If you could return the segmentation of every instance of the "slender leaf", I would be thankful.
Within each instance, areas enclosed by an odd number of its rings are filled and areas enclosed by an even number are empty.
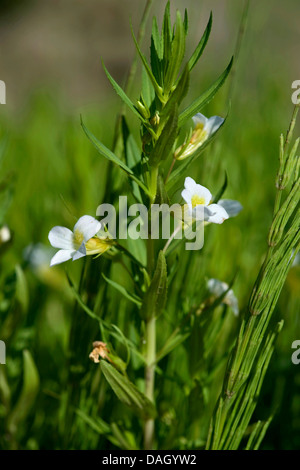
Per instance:
[[[119,372],[111,365],[105,361],[101,359],[100,366],[102,371],[106,379],[120,401],[129,407],[136,414],[144,419],[154,418],[156,414],[155,408],[153,403],[142,393],[136,387],[127,377],[123,375]]]

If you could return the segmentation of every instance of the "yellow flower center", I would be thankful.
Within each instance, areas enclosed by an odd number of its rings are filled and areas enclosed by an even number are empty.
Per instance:
[[[78,249],[81,245],[84,239],[84,235],[79,230],[75,230],[73,238],[73,241],[76,249]]]
[[[86,249],[87,255],[91,255],[101,253],[103,253],[109,249],[112,245],[111,241],[108,239],[103,240],[98,238],[91,238],[91,239],[87,241],[85,245]]]
[[[202,143],[206,138],[208,132],[203,130],[204,126],[202,123],[198,123],[195,128],[190,141],[191,144],[195,144],[196,143],[198,145]]]
[[[193,208],[197,206],[198,205],[205,205],[205,200],[204,198],[197,195],[193,195],[195,196],[192,196],[191,200],[192,206]]]

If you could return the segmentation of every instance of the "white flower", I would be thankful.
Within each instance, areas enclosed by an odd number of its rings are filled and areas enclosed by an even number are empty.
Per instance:
[[[181,194],[183,198],[186,202],[188,206],[188,211],[189,215],[194,219],[198,220],[202,219],[208,222],[220,224],[230,217],[229,216],[226,210],[219,204],[210,204],[212,199],[212,195],[210,191],[205,187],[201,185],[196,183],[191,177],[187,177],[184,184],[185,188]]]
[[[74,227],[73,232],[66,227],[56,226],[51,229],[48,236],[50,242],[53,247],[61,249],[51,258],[50,266],[52,266],[64,262],[70,259],[74,261],[84,256],[102,253],[107,250],[110,246],[109,242],[98,238],[94,238],[101,228],[101,223],[91,216],[85,215],[78,220]]]
[[[223,297],[222,303],[227,305],[230,306],[233,312],[236,316],[239,314],[239,310],[238,301],[232,289],[229,289],[229,285],[228,284],[217,279],[210,279],[207,283],[207,287],[210,292],[216,297],[220,297],[221,296],[227,291],[228,291],[224,298]]]
[[[218,116],[214,116],[207,118],[199,112],[192,118],[195,126],[191,136],[190,141],[185,143],[175,151],[175,158],[178,160],[182,160],[186,158],[196,151],[202,144],[214,134],[215,134],[224,122],[224,119]]]
[[[4,225],[4,226],[0,228],[0,245],[9,242],[11,239],[11,234],[10,230],[8,226]]]
[[[238,201],[229,199],[223,199],[218,201],[218,205],[220,205],[225,209],[228,214],[230,218],[237,216],[239,213],[243,208],[243,206]]]
[[[31,244],[26,247],[23,252],[23,256],[25,260],[29,263],[32,268],[35,269],[46,266],[48,267],[53,254],[51,247],[43,245],[41,242],[36,244]]]

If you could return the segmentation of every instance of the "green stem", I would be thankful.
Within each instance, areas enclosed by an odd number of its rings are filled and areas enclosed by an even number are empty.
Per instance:
[[[156,351],[156,319],[153,315],[146,323],[146,357],[145,380],[145,394],[147,398],[153,402],[154,400],[155,371]],[[147,451],[153,449],[153,445],[155,428],[155,424],[154,419],[146,419],[144,427],[144,447]]]
[[[158,167],[152,167],[150,171],[149,191],[150,203],[150,207],[152,203],[153,205],[156,196],[157,188],[157,181],[158,171]]]
[[[155,311],[152,316],[146,320],[145,331],[145,342],[146,340],[145,349],[146,349],[145,356],[145,360],[146,364],[145,369],[145,395],[150,401],[154,402],[155,369],[156,357],[156,324]],[[155,424],[154,419],[146,419],[144,425],[144,448],[150,451],[153,447],[155,428]],[[152,278],[154,267],[154,245],[149,233],[149,237],[147,241],[147,269],[150,280]]]

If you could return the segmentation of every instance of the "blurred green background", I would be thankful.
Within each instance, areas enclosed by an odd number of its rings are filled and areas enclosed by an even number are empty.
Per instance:
[[[25,290],[15,301],[14,310],[17,320],[5,325],[7,349],[7,365],[0,365],[1,395],[0,411],[1,429],[5,432],[5,408],[15,403],[22,387],[23,350],[29,350],[35,362],[40,382],[39,394],[30,404],[27,415],[18,421],[19,429],[14,440],[0,435],[0,445],[25,448],[64,448],[63,430],[56,427],[59,420],[57,402],[66,373],[70,328],[74,305],[63,267],[48,268],[48,261],[53,252],[46,236],[53,225],[73,226],[76,219],[84,214],[94,215],[97,206],[102,200],[106,184],[114,184],[105,179],[107,165],[88,141],[80,126],[80,114],[89,129],[110,148],[112,142],[116,115],[121,104],[107,80],[101,65],[101,57],[114,79],[123,84],[135,53],[130,31],[130,17],[136,32],[144,7],[144,1],[88,0],[17,1],[0,3],[0,79],[5,81],[7,89],[7,105],[0,105],[0,136],[2,144],[0,182],[7,190],[0,192],[0,227],[7,224],[12,234],[12,241],[0,249],[0,327],[2,311],[6,311],[6,294],[15,281],[15,265],[22,266],[18,287]],[[299,59],[299,25],[300,5],[298,0],[252,0],[250,4],[248,22],[238,61],[228,82],[203,112],[207,115],[227,115],[230,86],[230,113],[225,126],[216,142],[198,159],[193,172],[201,183],[216,192],[222,184],[226,170],[229,182],[225,197],[239,200],[244,208],[240,215],[223,226],[210,228],[206,245],[213,249],[204,248],[202,262],[207,276],[229,282],[237,271],[234,289],[241,306],[245,306],[264,254],[273,208],[280,133],[286,131],[292,111],[291,83],[300,78]],[[280,396],[280,406],[263,444],[268,449],[300,449],[300,370],[291,361],[291,343],[300,337],[299,312],[299,265],[291,269],[276,311],[276,318],[285,320],[257,411],[261,415],[271,407],[274,386]],[[188,8],[190,20],[188,47],[190,53],[200,37],[212,9],[213,15],[212,34],[204,55],[192,77],[188,101],[197,96],[223,71],[235,49],[244,2],[233,0],[171,1],[172,10]],[[81,440],[82,449],[99,447],[97,435]],[[155,1],[151,14],[157,16],[160,24],[164,3]],[[78,435],[84,436],[86,424],[82,423],[73,432],[76,436],[70,447],[77,447]],[[67,267],[73,278],[79,280],[81,261]],[[140,83],[138,74],[130,94],[133,100],[139,97]],[[90,350],[93,338],[85,337],[85,349]],[[149,42],[147,32],[142,50],[148,52]],[[85,357],[86,368],[93,370],[94,365]],[[35,244],[39,248],[34,257],[29,254]],[[300,134],[299,122],[296,128],[296,136]],[[3,368],[7,371],[4,381]]]

